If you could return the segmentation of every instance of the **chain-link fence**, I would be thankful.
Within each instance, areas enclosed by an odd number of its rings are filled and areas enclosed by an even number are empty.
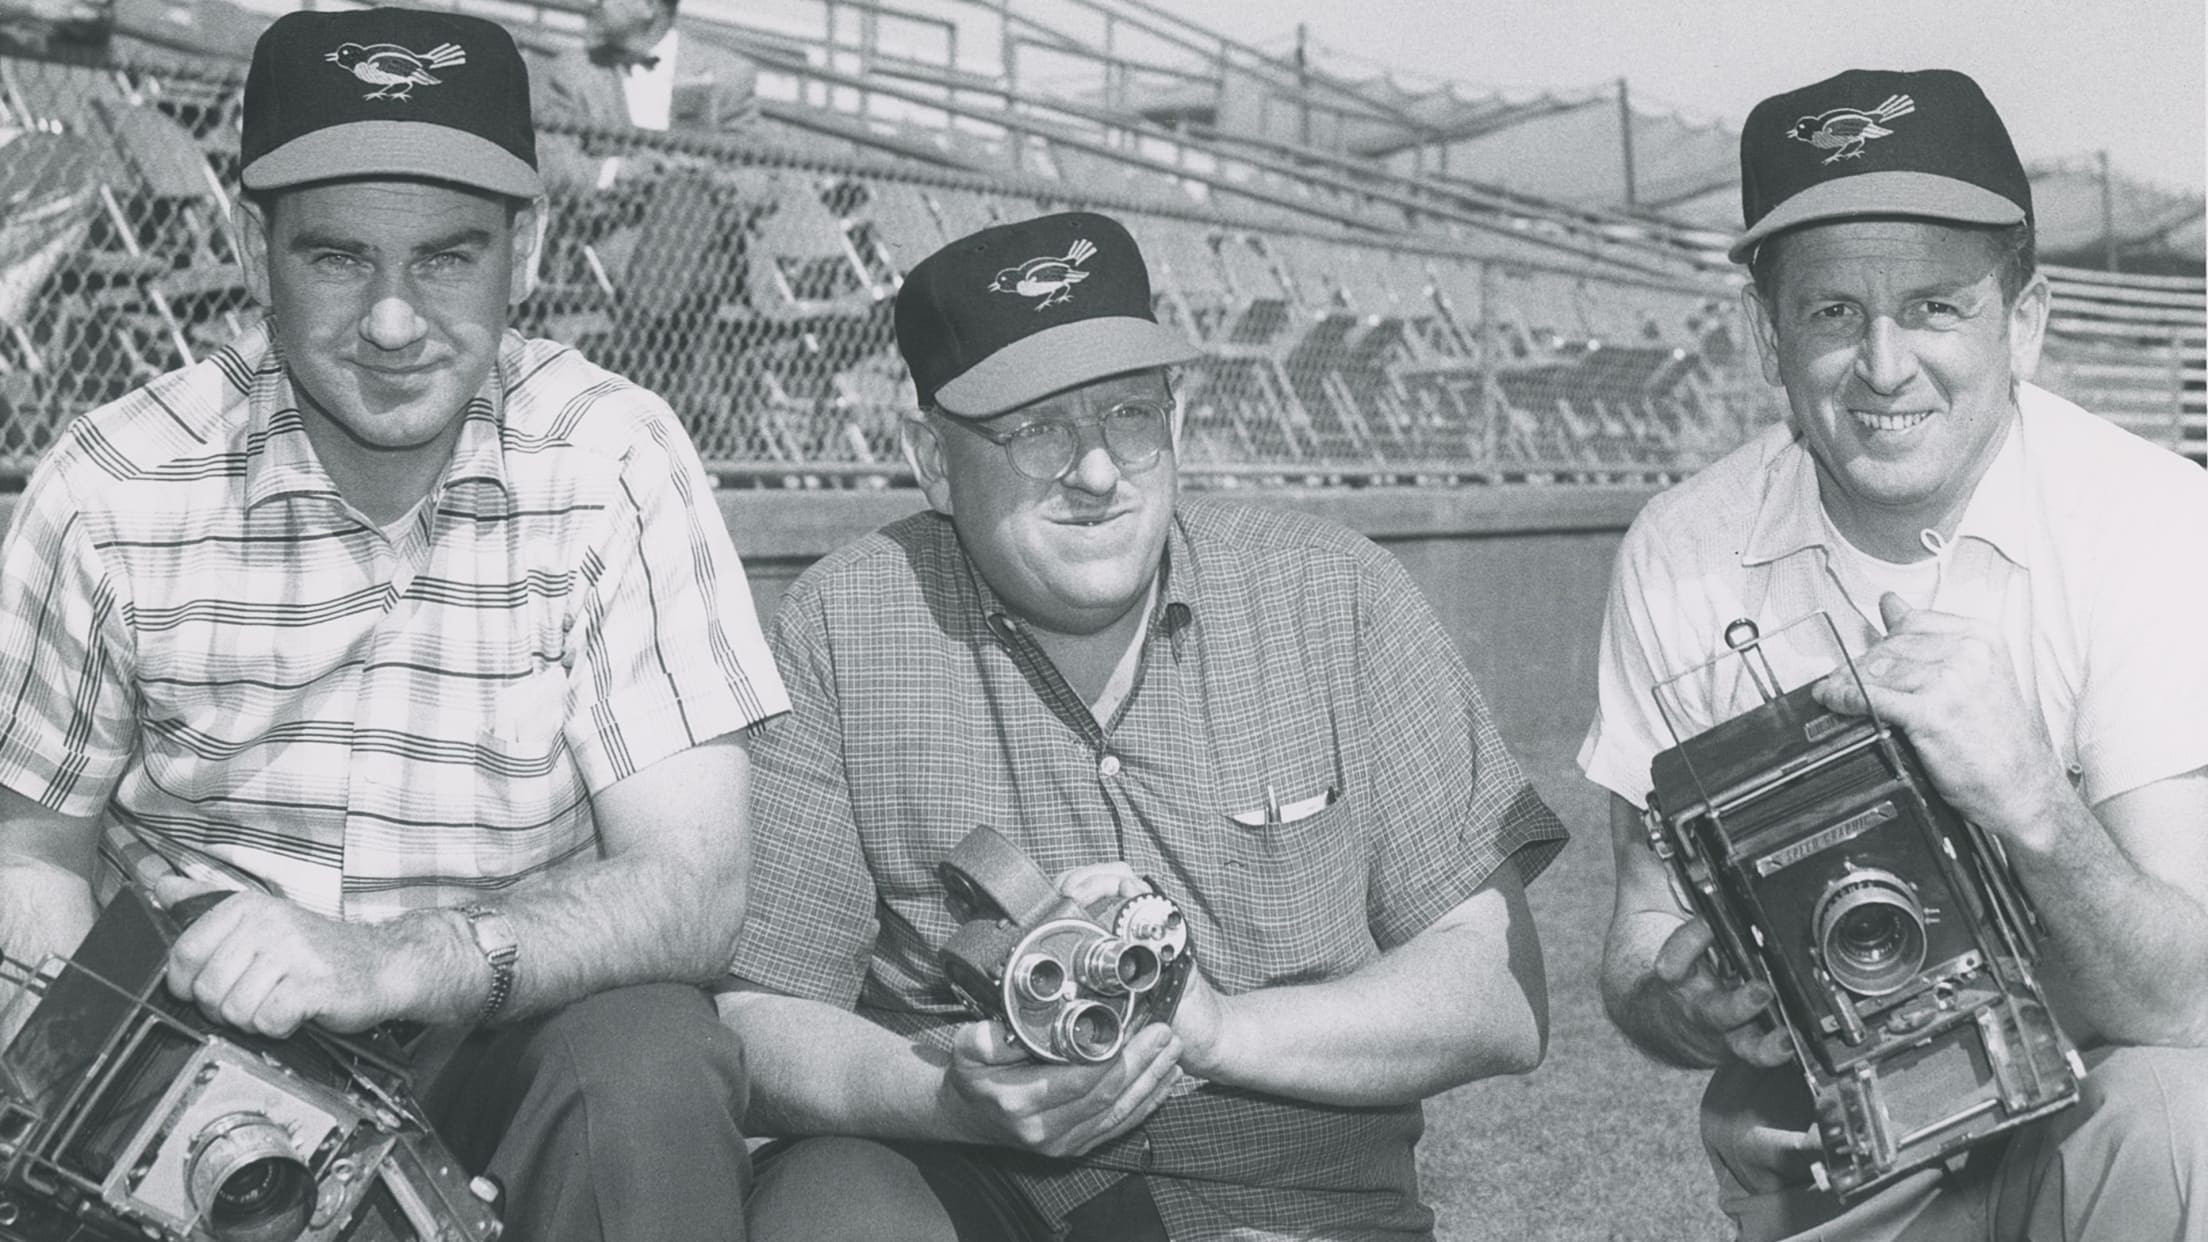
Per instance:
[[[686,137],[630,132],[553,132],[542,137],[553,208],[541,287],[517,317],[522,331],[564,340],[669,398],[719,476],[787,483],[892,478],[902,473],[894,429],[912,394],[892,339],[890,305],[901,271],[947,241],[994,222],[1077,205],[1112,211],[1129,225],[1151,262],[1159,315],[1205,348],[1178,385],[1190,413],[1183,457],[1191,474],[1347,481],[1672,477],[1716,456],[1777,411],[1754,369],[1732,292],[1717,284],[1638,277],[1610,267],[1528,262],[1519,249],[1294,221],[1284,212],[1237,215],[1014,175],[995,178],[900,161],[760,117],[747,135]],[[63,422],[221,344],[257,314],[242,286],[225,198],[237,175],[237,79],[196,67],[90,66],[0,58],[0,122],[16,131],[0,153],[0,472],[24,473]]]

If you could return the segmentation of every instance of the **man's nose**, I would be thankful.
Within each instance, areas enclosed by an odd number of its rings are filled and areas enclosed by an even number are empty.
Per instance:
[[[385,351],[398,351],[413,345],[427,333],[428,324],[416,308],[414,294],[403,276],[394,275],[377,281],[371,292],[371,301],[360,321],[359,330],[363,339]]]
[[[1115,489],[1123,471],[1110,454],[1101,423],[1076,423],[1072,428],[1075,439],[1075,458],[1062,482],[1070,488],[1098,495],[1107,495]]]
[[[1916,367],[1909,335],[1892,317],[1879,315],[1870,317],[1858,346],[1855,370],[1865,385],[1874,391],[1885,394],[1896,393],[1913,378]]]

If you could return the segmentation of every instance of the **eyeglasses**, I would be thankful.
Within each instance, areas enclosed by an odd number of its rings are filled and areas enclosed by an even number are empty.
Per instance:
[[[1003,448],[1014,469],[1027,478],[1047,482],[1060,480],[1072,469],[1079,457],[1079,427],[1100,426],[1106,451],[1121,469],[1131,473],[1148,469],[1157,461],[1169,442],[1168,406],[1154,400],[1139,399],[1123,402],[1091,419],[1042,419],[1007,433],[997,433],[976,421],[937,410],[946,420]]]

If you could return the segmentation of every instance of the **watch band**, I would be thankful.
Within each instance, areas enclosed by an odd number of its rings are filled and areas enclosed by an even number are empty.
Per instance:
[[[519,953],[519,943],[510,921],[495,907],[479,904],[458,907],[458,912],[466,919],[473,939],[490,967],[492,975],[490,987],[476,1019],[478,1025],[489,1024],[505,1005],[513,990]]]

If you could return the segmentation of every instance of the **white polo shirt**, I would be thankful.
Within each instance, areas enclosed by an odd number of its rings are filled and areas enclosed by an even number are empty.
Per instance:
[[[1933,607],[2000,624],[2027,700],[2037,703],[2059,754],[2089,804],[2208,764],[2208,472],[2028,383],[2020,389],[2020,418],[1978,487],[1943,555]],[[1823,519],[1814,460],[1790,426],[1769,429],[1686,482],[1652,499],[1632,525],[1618,554],[1601,640],[1597,712],[1577,758],[1587,778],[1641,806],[1650,790],[1649,760],[1675,742],[1651,692],[1657,684],[1724,651],[1723,632],[1737,618],[1753,619],[1766,636],[1821,609],[1831,616],[1850,654],[1859,654],[1880,636],[1876,599],[1853,598],[1830,524]],[[1740,659],[1725,659],[1712,672],[1676,682],[1680,736],[1689,736],[1759,702]],[[1806,626],[1766,645],[1781,685],[1797,686],[1834,667],[1828,650],[1801,642]]]

